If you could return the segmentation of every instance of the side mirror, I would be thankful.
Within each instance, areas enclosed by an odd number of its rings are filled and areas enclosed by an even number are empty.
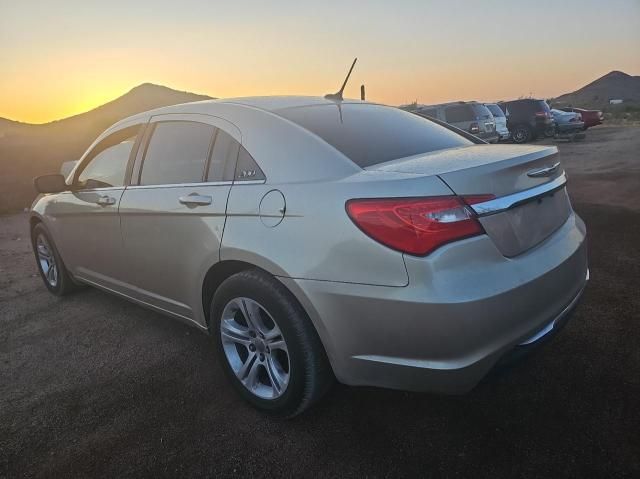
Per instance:
[[[36,190],[40,193],[58,193],[63,191],[67,191],[69,188],[65,181],[65,177],[59,174],[52,174],[36,177],[34,180],[34,185]]]

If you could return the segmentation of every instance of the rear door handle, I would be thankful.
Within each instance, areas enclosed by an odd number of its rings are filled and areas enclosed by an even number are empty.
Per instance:
[[[190,195],[184,196],[179,197],[179,203],[189,206],[197,206],[210,205],[212,202],[212,196],[199,195],[196,193],[191,193]]]
[[[104,196],[100,196],[97,201],[97,205],[103,206],[114,205],[116,201],[116,199],[112,197],[105,195]]]

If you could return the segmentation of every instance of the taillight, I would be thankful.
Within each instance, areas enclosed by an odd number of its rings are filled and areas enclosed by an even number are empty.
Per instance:
[[[467,205],[492,199],[494,195],[479,195],[462,198],[454,196],[415,198],[353,199],[346,202],[346,210],[352,221],[366,234],[375,240],[393,249],[414,255],[423,256],[450,242],[485,233],[473,212]]]
[[[478,123],[474,122],[470,124],[470,133],[474,133],[472,134],[478,133],[480,132],[479,125]]]
[[[548,117],[547,112],[541,111],[537,111],[539,112],[535,112],[535,116],[540,117],[545,117],[546,119],[547,115]]]

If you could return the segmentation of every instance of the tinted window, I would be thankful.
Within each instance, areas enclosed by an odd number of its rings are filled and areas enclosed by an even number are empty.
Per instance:
[[[236,180],[264,180],[265,176],[260,168],[252,157],[244,147],[240,146],[236,171]]]
[[[218,129],[212,151],[207,178],[208,181],[231,181],[234,177],[234,172],[240,144],[231,136],[222,130]]]
[[[541,111],[550,112],[550,109],[546,101],[542,100],[536,100],[535,103],[537,108],[536,109],[537,111]]]
[[[99,143],[88,155],[89,161],[80,173],[77,180],[77,184],[81,187],[90,188],[123,186],[128,161],[140,127],[139,125],[121,130],[109,136]]]
[[[437,118],[437,113],[436,109],[419,109],[418,112],[423,115],[435,118]]]
[[[475,103],[471,105],[471,106],[474,112],[476,119],[482,120],[487,119],[491,119],[492,115],[488,108],[484,105]]]
[[[445,117],[447,122],[450,123],[462,122],[471,121],[475,119],[475,114],[473,110],[470,105],[457,105],[445,108]]]
[[[422,117],[396,108],[367,104],[348,104],[300,107],[285,109],[277,112],[282,116],[313,132],[361,167],[365,167],[400,158],[432,151],[473,144],[463,137]]]
[[[203,176],[215,128],[212,126],[194,122],[180,121],[169,121],[156,124],[147,149],[142,166],[140,185],[192,183],[203,181]]]
[[[529,115],[539,111],[550,112],[549,106],[547,104],[544,100],[523,99],[514,101],[506,102],[507,109],[510,114],[519,115]]]
[[[488,104],[490,105],[485,105],[487,109],[491,112],[493,116],[497,118],[500,117],[505,117],[504,113],[501,108],[497,105],[493,104]]]

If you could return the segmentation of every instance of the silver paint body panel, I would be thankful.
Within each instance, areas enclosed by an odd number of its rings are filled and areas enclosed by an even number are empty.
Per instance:
[[[564,188],[556,190],[554,207],[536,211],[531,195],[565,175],[561,167],[544,177],[529,177],[526,172],[556,163],[556,148],[506,145],[475,145],[401,159],[362,169],[317,136],[277,115],[278,108],[331,102],[317,98],[282,97],[209,101],[168,107],[129,118],[108,129],[93,143],[124,127],[173,117],[212,124],[226,130],[254,156],[267,180],[122,187],[41,195],[33,204],[32,215],[47,225],[66,265],[76,279],[207,329],[201,288],[207,271],[220,261],[243,261],[269,272],[285,284],[307,312],[320,337],[338,379],[347,384],[460,393],[474,387],[505,351],[530,338],[552,321],[583,290],[587,268],[585,225],[572,210]],[[407,256],[377,243],[362,233],[346,215],[345,201],[354,198],[488,194],[496,195],[494,206],[517,194],[521,202],[484,211],[480,220],[488,233],[448,244],[425,257]],[[192,194],[211,198],[210,204],[188,205],[179,200]],[[114,205],[99,206],[96,202],[102,194],[115,198]],[[534,219],[542,217],[543,228],[536,228]]]

